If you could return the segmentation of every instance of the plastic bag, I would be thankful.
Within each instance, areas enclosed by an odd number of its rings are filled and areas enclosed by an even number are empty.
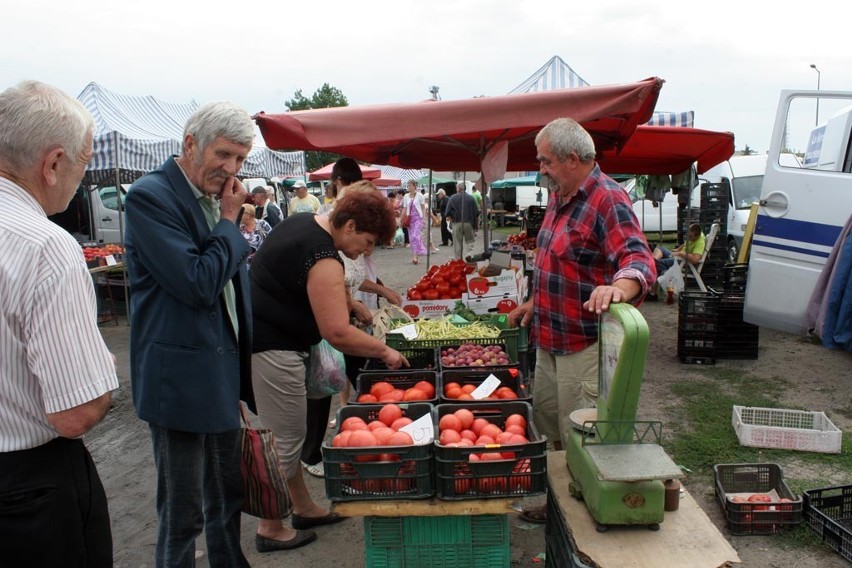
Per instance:
[[[306,372],[306,383],[307,399],[320,399],[343,391],[348,383],[348,379],[345,372],[345,363],[343,354],[330,345],[326,340],[322,340],[311,347]]]
[[[410,315],[400,307],[395,305],[390,304],[373,311],[373,319],[372,332],[373,336],[380,340],[384,341],[386,334],[390,331],[392,321],[395,320],[413,321]]]
[[[404,242],[404,233],[402,227],[398,227],[395,234],[393,241],[395,245],[402,245]]]
[[[683,277],[681,264],[679,262],[675,261],[673,265],[664,273],[660,276],[657,281],[662,290],[667,290],[671,287],[678,294],[682,292],[685,285]]]

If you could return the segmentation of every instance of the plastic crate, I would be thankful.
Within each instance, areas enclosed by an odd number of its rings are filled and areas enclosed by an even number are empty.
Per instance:
[[[502,428],[506,418],[512,414],[521,414],[527,419],[527,444],[492,446],[469,446],[451,447],[435,442],[436,478],[436,491],[439,499],[454,500],[513,497],[543,494],[546,488],[546,438],[540,435],[533,424],[531,404],[525,402],[511,401],[497,402],[493,401],[490,405],[468,406],[477,418],[484,418]],[[514,452],[514,457],[504,459],[473,462],[468,461],[470,454],[491,453],[499,452]],[[457,404],[443,404],[436,407],[436,418],[438,422],[443,414],[455,412],[461,406]]]
[[[724,289],[726,293],[731,293],[744,294],[747,283],[748,269],[748,264],[729,264],[724,267]]]
[[[369,393],[372,386],[379,382],[387,382],[396,388],[405,390],[414,386],[421,381],[425,381],[431,384],[435,389],[434,396],[426,400],[416,402],[423,402],[437,404],[438,398],[438,373],[434,371],[420,371],[408,370],[404,371],[362,372],[356,378],[356,387],[350,395],[350,404],[371,404],[369,403],[358,403],[357,398],[364,394]]]
[[[769,448],[828,453],[841,453],[842,431],[834,425],[823,412],[737,406],[733,405],[732,424],[741,445],[752,447]]]
[[[546,503],[547,513],[547,522],[545,528],[546,551],[545,568],[592,568],[580,559],[570,543],[568,526],[558,505],[553,491],[548,491]]]
[[[401,371],[412,370],[419,370],[438,371],[437,350],[434,348],[424,348],[422,349],[404,349],[399,352],[408,360],[410,367],[404,369],[400,369]],[[386,364],[380,359],[372,358],[368,358],[363,367],[359,370],[362,372],[385,372],[389,370]]]
[[[467,516],[379,517],[369,516],[364,518],[366,559],[366,568],[510,568],[510,558],[509,528],[507,515],[471,515]]]
[[[505,328],[508,324],[505,314],[495,314],[492,318],[492,324],[501,329],[499,336],[490,338],[465,338],[463,342],[485,345],[500,343],[506,345],[506,351],[512,361],[518,361],[518,348],[520,332],[519,328]],[[410,349],[437,348],[456,340],[450,338],[421,339],[408,340],[400,333],[390,333],[385,336],[385,341],[388,346],[399,351]],[[467,324],[459,324],[462,326]]]
[[[781,468],[776,464],[767,464],[719,464],[714,466],[715,482],[715,493],[725,513],[730,534],[739,535],[761,535],[778,533],[802,522],[803,500],[794,496],[784,481]],[[739,493],[768,493],[774,490],[780,498],[788,499],[790,502],[776,503],[747,502],[743,503],[733,502],[728,496]]]
[[[501,368],[500,367],[514,366],[518,365],[517,352],[513,358],[508,352],[506,345],[497,341],[487,344],[473,344],[476,345],[481,345],[485,347],[492,346],[498,346],[506,353],[509,359],[508,363],[501,365],[497,364],[489,365],[455,366],[448,366],[443,363],[443,356],[444,352],[450,349],[457,350],[461,347],[469,344],[465,342],[448,344],[443,345],[436,349],[436,355],[439,365],[441,371],[447,370],[468,369]]]
[[[821,539],[826,544],[840,554],[845,560],[852,562],[852,485],[845,485],[804,491],[804,516],[808,525]]]
[[[408,446],[383,446],[356,448],[336,448],[324,442],[322,446],[326,493],[330,501],[349,501],[428,498],[434,495],[434,444]],[[368,423],[377,419],[383,405],[346,405],[338,411],[337,424],[341,425],[346,418],[358,416]],[[427,414],[434,417],[434,406],[427,403],[399,404],[406,416],[415,420]],[[371,459],[381,454],[396,455],[400,461],[360,461]]]
[[[706,317],[716,317],[718,313],[719,297],[717,294],[710,292],[702,292],[694,290],[684,290],[678,295],[679,305],[679,321],[685,321],[685,318],[689,318],[693,316]]]
[[[449,383],[455,382],[461,385],[472,384],[478,387],[491,374],[501,381],[501,386],[507,386],[518,396],[518,400],[531,403],[532,396],[525,382],[526,377],[520,370],[519,365],[509,368],[469,368],[447,369],[441,372],[439,376],[437,396],[440,404],[450,403],[461,404],[471,403],[477,405],[496,402],[492,400],[460,400],[447,398],[444,393],[444,386]]]

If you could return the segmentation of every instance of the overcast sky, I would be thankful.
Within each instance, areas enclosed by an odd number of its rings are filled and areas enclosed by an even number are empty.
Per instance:
[[[852,90],[852,51],[848,29],[852,5],[824,0],[773,3],[721,0],[700,3],[663,0],[604,0],[597,2],[498,0],[413,0],[341,2],[336,0],[297,2],[250,0],[224,3],[214,2],[83,0],[59,3],[53,0],[4,3],[0,90],[27,78],[45,81],[77,96],[90,81],[127,95],[152,95],[175,103],[232,99],[251,112],[284,112],[284,103],[300,88],[308,97],[325,82],[342,90],[352,105],[416,101],[429,98],[429,86],[438,85],[442,100],[506,94],[557,54],[591,85],[632,82],[656,75],[665,80],[657,111],[695,111],[695,127],[734,132],[737,149],[767,150],[780,89],[816,89],[818,75],[809,65],[817,64],[823,90]]]

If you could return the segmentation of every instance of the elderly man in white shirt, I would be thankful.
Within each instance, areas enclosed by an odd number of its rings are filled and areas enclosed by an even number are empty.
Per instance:
[[[94,120],[78,101],[45,83],[25,81],[0,93],[0,290],[0,351],[3,363],[0,367],[0,534],[0,564],[7,566],[112,566],[112,542],[106,496],[93,460],[80,438],[105,416],[110,406],[111,392],[119,387],[114,362],[98,330],[94,289],[79,244],[47,217],[65,210],[76,191],[92,153]]]

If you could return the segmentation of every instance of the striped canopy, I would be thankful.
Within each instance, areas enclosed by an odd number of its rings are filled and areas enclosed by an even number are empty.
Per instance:
[[[135,172],[147,172],[156,169],[170,156],[180,153],[185,123],[200,106],[195,102],[180,104],[170,103],[151,96],[132,96],[113,92],[92,81],[77,97],[94,117],[95,125],[93,154],[87,168],[90,177],[98,177],[98,172],[111,172],[117,169]],[[304,174],[303,152],[279,152],[268,149],[261,143],[253,148],[238,175],[242,177],[283,177]]]

